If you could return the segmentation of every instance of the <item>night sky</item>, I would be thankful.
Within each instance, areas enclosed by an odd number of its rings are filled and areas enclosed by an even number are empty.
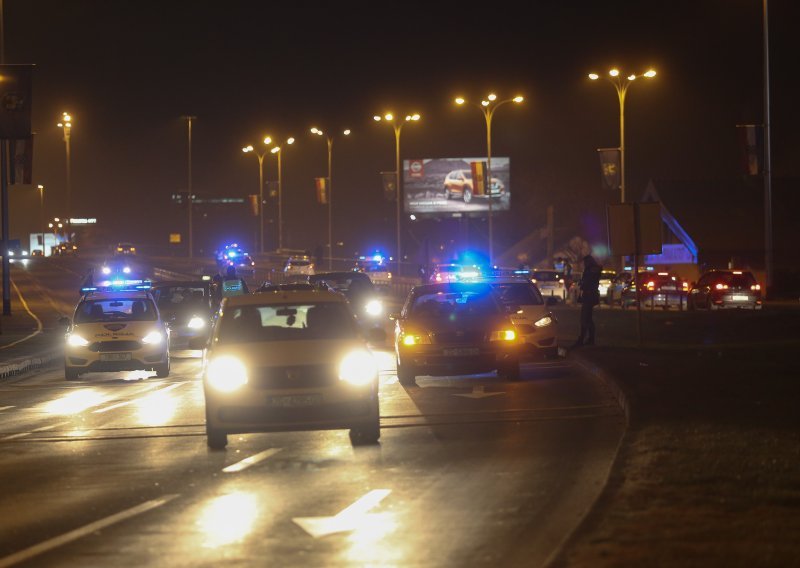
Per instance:
[[[183,115],[193,114],[193,189],[200,195],[241,197],[258,191],[258,163],[254,156],[241,154],[242,145],[256,144],[266,135],[299,139],[283,153],[284,245],[311,248],[327,240],[326,209],[315,202],[313,178],[327,173],[326,141],[307,133],[312,125],[328,130],[353,129],[352,137],[335,136],[333,150],[334,232],[348,254],[375,246],[394,247],[394,205],[383,198],[379,172],[394,169],[394,134],[389,126],[372,121],[372,115],[385,111],[422,113],[421,122],[404,126],[400,149],[403,159],[485,155],[485,122],[476,108],[455,108],[454,95],[479,99],[494,90],[502,99],[523,93],[526,103],[499,109],[493,123],[492,155],[511,157],[512,211],[496,218],[494,250],[499,251],[545,223],[545,207],[554,205],[556,224],[564,233],[586,234],[604,218],[604,205],[619,197],[601,188],[596,148],[618,145],[618,100],[608,81],[589,82],[585,74],[618,66],[625,74],[656,68],[657,78],[631,86],[625,107],[628,195],[640,195],[649,179],[721,179],[742,175],[735,125],[763,122],[762,0],[551,2],[495,2],[483,10],[455,2],[340,2],[48,0],[4,0],[5,63],[35,63],[33,125],[35,133],[34,182],[46,185],[46,215],[58,215],[65,206],[65,149],[58,123],[63,110],[72,113],[73,216],[96,216],[109,238],[165,248],[168,233],[185,231],[185,214],[170,207],[170,195],[187,187],[187,132]],[[770,1],[773,170],[776,177],[800,177],[796,20],[792,0]],[[252,239],[252,218],[232,226],[199,220],[204,247],[225,238]],[[412,226],[407,242],[443,241],[453,224],[425,221]],[[265,162],[265,178],[277,179],[277,161],[270,155]]]

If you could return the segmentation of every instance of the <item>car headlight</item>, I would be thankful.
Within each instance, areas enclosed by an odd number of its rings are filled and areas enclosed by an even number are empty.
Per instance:
[[[546,316],[534,322],[534,326],[539,327],[545,327],[552,324],[554,320],[551,316]]]
[[[244,364],[237,358],[230,356],[221,356],[210,361],[207,368],[206,375],[207,382],[215,389],[224,392],[231,392],[240,388],[248,382],[247,370]]]
[[[349,353],[342,359],[339,368],[339,379],[354,385],[359,386],[367,385],[376,378],[378,371],[377,365],[375,359],[371,353],[365,350],[357,350]]]
[[[142,342],[149,345],[159,344],[163,339],[163,335],[159,330],[154,330],[149,333],[142,338]]]
[[[188,323],[187,327],[191,329],[200,329],[204,328],[206,323],[204,319],[198,316],[193,316]]]
[[[515,341],[517,337],[516,332],[511,329],[504,329],[506,330],[493,331],[490,335],[490,341]]]
[[[383,310],[383,306],[381,300],[374,299],[367,302],[365,309],[366,313],[371,316],[378,316],[382,314]]]
[[[79,335],[75,333],[70,333],[67,340],[68,345],[75,347],[84,347],[90,344],[86,339]]]
[[[111,272],[111,271],[110,267],[106,266],[105,266],[103,267],[102,268],[102,273],[106,275],[110,274]]]
[[[128,274],[132,271],[131,270],[129,266],[126,266],[122,268],[123,273]]]
[[[432,344],[429,335],[419,334],[408,334],[404,333],[401,338],[401,343],[404,345],[409,346],[425,344]]]

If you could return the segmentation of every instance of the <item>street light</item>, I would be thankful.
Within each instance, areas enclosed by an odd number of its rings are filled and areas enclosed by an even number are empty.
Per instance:
[[[192,178],[192,123],[197,117],[186,115],[182,117],[187,121],[188,132],[188,161],[187,165],[188,169],[187,186],[188,214],[188,245],[189,259],[193,258],[193,201]]]
[[[71,219],[71,163],[70,142],[73,119],[68,112],[62,112],[62,122],[59,122],[57,126],[63,130],[63,139],[65,143],[66,155],[66,185],[67,193],[66,214],[67,212],[66,223],[69,224]]]
[[[328,269],[332,271],[332,261],[333,255],[332,242],[332,154],[333,136],[327,133],[327,146],[328,150],[327,159],[328,170],[327,183],[328,221]],[[311,133],[320,136],[326,135],[322,130],[313,126],[310,130]],[[349,136],[351,132],[350,128],[342,131],[343,136]]]
[[[490,266],[493,266],[493,208],[491,162],[491,127],[493,115],[497,109],[504,104],[511,102],[518,104],[524,101],[523,96],[516,96],[511,98],[498,101],[496,95],[491,93],[479,104],[474,104],[484,115],[486,126],[487,155],[486,190],[488,193],[488,198],[489,208],[488,212],[489,228],[489,260]],[[468,102],[462,97],[457,97],[454,102],[460,106]]]
[[[397,263],[397,276],[400,276],[401,262],[402,258],[401,251],[401,201],[402,197],[401,186],[400,163],[400,137],[404,123],[419,121],[421,117],[418,113],[407,115],[403,121],[398,120],[392,113],[387,113],[383,116],[377,115],[373,117],[376,122],[384,121],[392,125],[395,134],[396,150],[396,231]]]
[[[618,96],[619,104],[620,145],[619,149],[620,153],[620,202],[624,204],[626,199],[625,190],[625,155],[624,132],[624,107],[627,91],[631,84],[639,77],[651,78],[656,75],[656,71],[651,69],[639,75],[633,74],[624,77],[618,69],[614,68],[610,70],[605,78],[614,86]],[[597,81],[601,76],[595,73],[590,73],[588,76],[590,80]]]
[[[277,154],[278,164],[278,249],[283,251],[282,210],[282,167],[281,163],[282,149],[280,146],[276,146],[271,149],[271,153]],[[292,144],[296,141],[293,137],[289,137],[286,142],[287,146]]]
[[[38,184],[37,188],[38,188],[40,195],[40,224],[41,232],[42,256],[45,257],[45,233],[44,216],[43,199],[44,187],[42,184]]]
[[[252,153],[257,156],[259,165],[259,208],[258,212],[260,233],[259,248],[260,253],[264,254],[264,234],[263,211],[264,207],[263,188],[263,159],[267,153],[267,149],[260,153],[256,151],[252,145],[249,145],[241,149],[245,153]],[[268,146],[272,141],[269,136],[264,138],[263,143]]]

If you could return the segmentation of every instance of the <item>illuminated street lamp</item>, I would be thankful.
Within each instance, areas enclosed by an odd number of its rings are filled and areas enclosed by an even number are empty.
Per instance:
[[[280,146],[276,146],[271,149],[271,153],[277,154],[278,166],[278,249],[283,251],[282,209],[282,167],[281,163],[282,149]],[[294,137],[289,137],[286,142],[287,145],[292,145],[295,141]]]
[[[620,153],[620,202],[624,204],[626,199],[625,190],[625,149],[624,126],[624,107],[627,91],[631,84],[639,77],[651,78],[656,75],[656,71],[651,69],[639,75],[633,74],[624,77],[618,69],[614,68],[610,70],[605,78],[614,86],[618,96],[619,104],[620,145],[619,149]],[[600,75],[591,72],[588,76],[591,80],[595,81],[599,79]]]
[[[69,224],[71,217],[71,163],[70,142],[73,119],[68,112],[62,112],[62,122],[59,122],[57,126],[63,130],[63,139],[65,143],[66,155],[66,181],[67,197],[66,210],[67,214],[66,219],[66,223]]]
[[[395,134],[396,150],[396,224],[397,270],[397,276],[400,276],[400,272],[402,256],[401,249],[401,207],[402,193],[401,189],[400,150],[400,137],[404,123],[419,121],[421,117],[418,113],[407,115],[403,121],[399,120],[391,113],[387,113],[383,116],[377,115],[373,117],[376,122],[384,121],[392,125]]]
[[[259,210],[258,208],[259,225],[260,231],[259,250],[263,255],[264,251],[264,234],[263,211],[264,207],[263,188],[263,161],[264,157],[267,153],[267,149],[260,153],[256,151],[252,145],[249,145],[241,149],[245,153],[252,153],[257,156],[259,165]],[[269,145],[272,141],[268,135],[263,141],[264,145]]]
[[[333,136],[330,134],[325,135],[323,131],[316,127],[311,127],[310,132],[318,136],[327,136],[328,159],[327,163],[328,167],[327,186],[328,218],[328,269],[332,270],[333,249],[332,248],[332,185],[332,154]],[[349,136],[352,131],[346,128],[342,133],[345,136]]]
[[[40,195],[40,224],[41,232],[42,256],[45,256],[45,235],[44,214],[43,201],[44,187],[42,184],[38,184],[37,187],[39,191]]]
[[[491,189],[492,185],[491,150],[491,129],[492,119],[496,110],[504,104],[512,102],[518,104],[524,101],[523,96],[518,96],[511,98],[498,101],[496,95],[492,93],[488,95],[486,99],[482,100],[480,104],[474,104],[484,115],[486,126],[487,154],[487,161],[486,184],[485,189],[488,193],[488,198],[489,208],[488,212],[489,230],[489,260],[490,266],[493,266],[493,201]],[[453,101],[460,106],[468,102],[462,97],[458,97]]]

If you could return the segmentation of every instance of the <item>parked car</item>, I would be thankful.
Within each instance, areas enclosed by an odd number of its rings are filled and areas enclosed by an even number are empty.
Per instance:
[[[707,309],[712,310],[728,308],[762,309],[763,302],[761,286],[751,272],[742,270],[712,270],[703,274],[689,291],[687,305],[688,309]]]
[[[622,293],[627,288],[631,281],[632,277],[632,272],[627,269],[616,274],[608,288],[607,291],[606,303],[611,306],[618,305],[622,306]]]
[[[344,296],[321,290],[238,296],[224,299],[203,361],[203,384],[206,407],[206,430],[208,447],[222,449],[228,444],[228,434],[236,433],[304,430],[348,429],[353,445],[376,443],[380,436],[378,365],[369,347],[369,341],[384,341],[384,330],[373,330],[369,337],[363,335]]]
[[[215,305],[211,290],[211,280],[193,280],[191,281],[166,281],[155,283],[152,288],[152,293],[163,320],[170,326],[170,350],[176,350],[186,349],[195,350],[202,349],[207,342],[215,313]]]
[[[470,203],[473,198],[480,198],[487,199],[490,195],[492,199],[497,199],[505,196],[505,186],[499,178],[492,177],[488,195],[476,195],[474,191],[474,185],[471,170],[463,169],[450,171],[445,177],[443,184],[446,199],[461,198],[466,203]]]
[[[497,371],[498,376],[517,381],[520,376],[520,358],[522,345],[510,317],[489,284],[484,282],[450,282],[415,286],[409,294],[400,313],[389,316],[395,321],[395,349],[398,381],[404,385],[412,385],[418,375],[462,375]]]
[[[598,289],[600,301],[606,303],[608,298],[608,292],[616,275],[616,271],[612,269],[602,269],[599,281]]]
[[[567,289],[565,277],[563,273],[554,270],[540,269],[534,269],[531,273],[532,280],[537,286],[543,296],[552,298],[558,301],[565,301],[567,297]]]
[[[310,256],[303,255],[301,256],[290,256],[286,261],[283,271],[285,276],[290,278],[295,277],[301,277],[315,275],[315,268],[314,263]]]
[[[639,297],[642,307],[655,307],[684,309],[686,305],[686,299],[688,291],[688,283],[675,274],[667,272],[641,272],[635,282],[631,282],[622,292],[621,303],[623,309],[637,305],[637,292],[636,287],[640,286]]]

